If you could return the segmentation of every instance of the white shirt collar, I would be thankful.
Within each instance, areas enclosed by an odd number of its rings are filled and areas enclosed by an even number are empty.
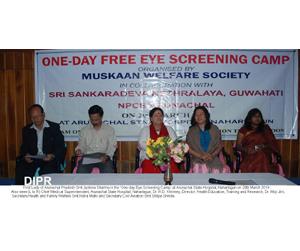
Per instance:
[[[92,124],[90,122],[89,126],[91,130],[92,128],[93,130],[98,131],[102,129],[103,127],[103,122],[101,126],[98,130],[96,130]]]
[[[32,126],[29,128],[32,128],[38,131],[43,130],[45,128],[50,127],[47,121],[45,119],[43,125],[42,129],[38,129],[33,122]]]

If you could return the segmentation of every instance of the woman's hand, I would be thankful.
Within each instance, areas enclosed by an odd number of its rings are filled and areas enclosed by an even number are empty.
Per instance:
[[[213,160],[213,155],[209,153],[202,153],[195,151],[190,147],[189,149],[189,153],[194,156],[201,159],[206,162],[207,161],[209,161]]]
[[[206,161],[210,161],[213,160],[213,156],[209,153],[204,153],[202,154],[202,158],[206,163]]]
[[[258,151],[254,148],[256,147],[250,146],[252,147],[245,147],[244,150],[246,154],[253,154],[257,152]]]
[[[34,161],[28,156],[31,156],[27,153],[24,157],[24,158],[27,163],[31,163]]]

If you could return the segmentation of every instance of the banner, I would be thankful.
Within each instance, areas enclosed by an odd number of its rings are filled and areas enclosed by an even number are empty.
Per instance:
[[[101,106],[104,110],[103,122],[110,125],[115,129],[118,140],[123,141],[137,140],[141,128],[149,124],[149,111],[154,107],[161,107],[165,113],[165,124],[174,128],[179,136],[186,136],[194,108],[200,105],[206,106],[211,114],[212,122],[220,128],[223,140],[235,140],[239,129],[243,124],[248,111],[253,108],[258,108],[262,111],[265,121],[272,129],[277,139],[297,139],[298,121],[298,55],[296,50],[46,50],[36,52],[35,58],[36,70],[36,102],[42,105],[45,109],[47,119],[60,123],[66,141],[78,140],[78,134],[81,128],[89,123],[88,111],[89,107],[96,104]]]

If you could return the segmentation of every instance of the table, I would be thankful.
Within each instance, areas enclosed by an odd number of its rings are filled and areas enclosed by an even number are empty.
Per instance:
[[[51,184],[54,185],[125,185],[164,185],[163,174],[127,174],[120,173],[116,174],[48,174],[43,176],[51,177]],[[230,181],[235,181],[239,184],[250,185],[295,185],[294,183],[278,175],[269,173],[233,173],[229,174],[173,174],[173,185],[210,185],[207,179],[212,178]]]

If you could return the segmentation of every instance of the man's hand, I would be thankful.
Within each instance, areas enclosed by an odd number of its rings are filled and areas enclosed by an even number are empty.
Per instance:
[[[81,150],[82,149],[77,149],[75,153],[77,157],[78,156],[82,156],[83,154]]]
[[[34,161],[28,156],[31,156],[27,153],[24,157],[24,158],[27,163],[31,163]]]
[[[42,159],[47,162],[53,160],[55,156],[52,154],[48,154]]]
[[[101,155],[100,160],[102,163],[106,163],[110,158],[107,154],[106,156],[102,156]]]

